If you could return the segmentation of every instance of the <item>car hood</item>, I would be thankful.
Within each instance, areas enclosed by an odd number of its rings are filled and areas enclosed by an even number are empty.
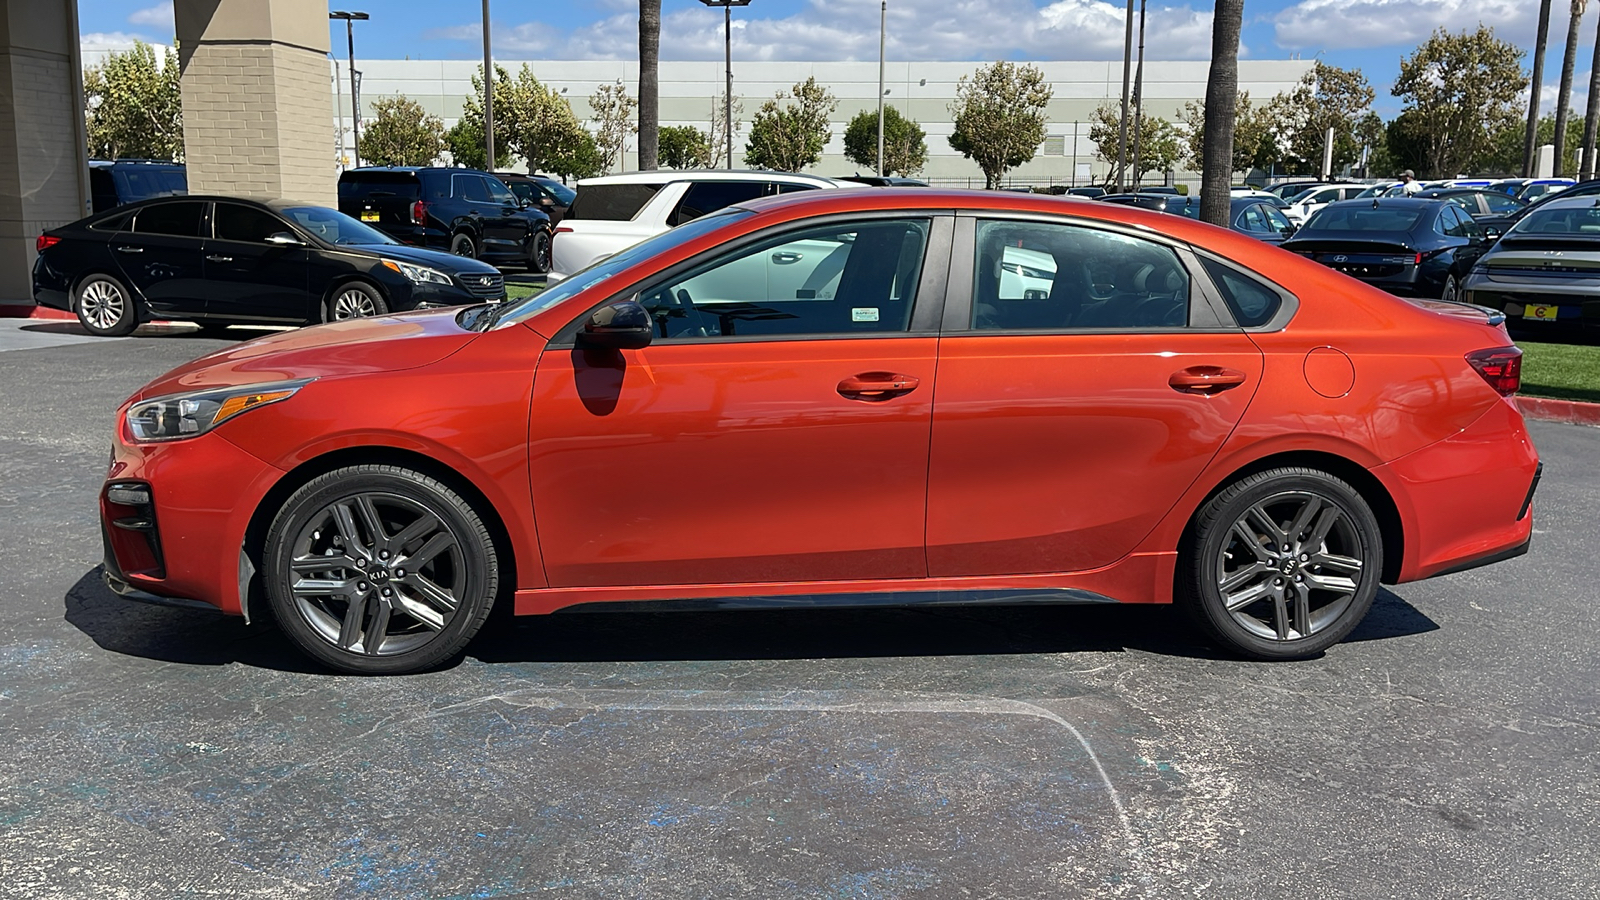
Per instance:
[[[339,245],[339,249],[379,258],[387,257],[431,267],[453,274],[498,274],[498,269],[481,261],[441,251],[399,244],[387,245],[364,245]]]
[[[374,317],[315,326],[258,338],[196,359],[148,383],[134,396],[135,400],[191,391],[307,378],[340,376],[417,368],[442,360],[480,336],[457,325],[458,308]]]

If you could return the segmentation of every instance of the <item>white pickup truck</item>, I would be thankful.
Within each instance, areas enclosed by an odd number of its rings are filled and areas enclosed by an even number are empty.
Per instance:
[[[554,233],[549,281],[559,280],[640,241],[708,213],[745,201],[795,191],[847,187],[860,189],[860,185],[819,176],[755,171],[700,170],[692,171],[647,171],[579,180],[576,196]]]

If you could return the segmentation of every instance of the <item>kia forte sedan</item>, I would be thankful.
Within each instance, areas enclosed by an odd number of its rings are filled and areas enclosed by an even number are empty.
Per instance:
[[[740,203],[639,243],[522,302],[343,321],[253,341],[188,363],[144,387],[124,404],[101,498],[108,584],[127,597],[275,618],[304,651],[333,668],[362,673],[416,672],[458,656],[499,602],[526,616],[620,601],[686,608],[867,604],[1180,602],[1215,640],[1249,658],[1293,660],[1325,651],[1362,621],[1379,587],[1516,557],[1527,550],[1539,460],[1514,404],[1521,360],[1498,315],[1464,305],[1400,299],[1246,236],[1162,213],[1019,194],[909,189],[811,192]]]

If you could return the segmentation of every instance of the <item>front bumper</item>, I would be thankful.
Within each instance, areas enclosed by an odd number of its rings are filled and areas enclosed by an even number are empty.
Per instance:
[[[100,495],[106,581],[121,597],[197,609],[197,604],[235,615],[245,614],[246,585],[254,567],[243,553],[245,535],[255,510],[284,472],[259,460],[215,432],[188,440],[154,444],[115,442],[110,469]],[[106,498],[110,486],[147,486],[150,497],[149,509],[139,511],[149,524],[136,531],[128,527],[129,509]]]

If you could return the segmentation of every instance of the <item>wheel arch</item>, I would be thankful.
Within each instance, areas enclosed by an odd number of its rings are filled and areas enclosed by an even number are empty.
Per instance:
[[[494,542],[500,569],[500,593],[495,600],[495,610],[509,609],[517,583],[517,563],[516,550],[502,516],[484,492],[468,478],[439,460],[414,450],[378,445],[363,445],[335,449],[309,459],[289,471],[265,493],[253,512],[246,527],[243,550],[256,572],[241,593],[240,602],[246,616],[267,611],[268,603],[260,576],[268,528],[282,506],[296,490],[325,473],[348,466],[378,464],[409,468],[442,482],[460,494],[484,522]]]
[[[331,278],[320,300],[316,317],[308,319],[313,325],[319,322],[325,323],[331,321],[329,317],[330,302],[339,290],[352,283],[359,283],[375,291],[383,301],[393,309],[391,303],[392,295],[382,283],[365,272],[346,272]]]
[[[1311,450],[1292,450],[1270,454],[1248,462],[1218,480],[1188,512],[1179,545],[1180,556],[1192,548],[1195,520],[1198,514],[1212,498],[1239,480],[1264,471],[1285,467],[1302,467],[1320,470],[1343,480],[1358,492],[1371,508],[1378,522],[1382,538],[1384,562],[1380,580],[1384,585],[1397,583],[1403,566],[1405,545],[1404,522],[1394,498],[1380,479],[1358,463],[1333,453]]]

